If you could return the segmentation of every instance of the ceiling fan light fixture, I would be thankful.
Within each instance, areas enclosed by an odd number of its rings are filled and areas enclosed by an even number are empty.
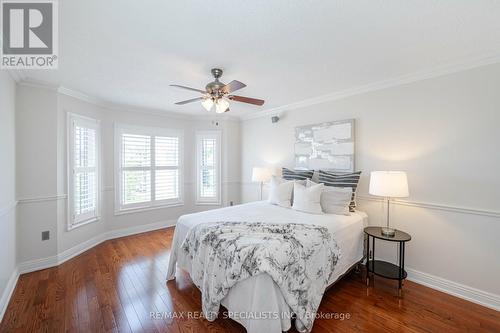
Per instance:
[[[229,103],[226,99],[222,98],[219,98],[215,104],[216,108],[216,113],[223,113],[227,111],[229,107]]]
[[[204,99],[201,103],[204,108],[208,111],[210,111],[212,108],[214,103],[212,99],[213,98],[208,98]]]
[[[263,100],[235,95],[232,93],[243,88],[247,85],[235,79],[227,84],[220,82],[219,79],[222,75],[223,71],[218,68],[212,69],[212,74],[215,79],[214,81],[209,83],[205,86],[205,90],[198,89],[176,84],[169,85],[186,90],[198,92],[202,94],[202,96],[178,102],[174,105],[183,105],[196,102],[201,102],[202,105],[208,112],[215,108],[215,113],[223,113],[229,111],[230,101],[232,101],[260,106],[261,106],[266,102]]]

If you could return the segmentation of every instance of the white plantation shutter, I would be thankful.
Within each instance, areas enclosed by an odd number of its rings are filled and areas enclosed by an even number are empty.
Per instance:
[[[151,139],[149,136],[129,134],[123,134],[121,147],[122,151],[121,169],[122,197],[121,199],[122,205],[129,205],[138,204],[151,201]]]
[[[179,137],[161,137],[157,136],[155,139],[155,188],[156,200],[164,200],[175,199],[179,197]]]
[[[220,204],[221,199],[220,198],[221,189],[220,178],[220,131],[201,131],[197,133],[197,202],[201,204]]]
[[[98,209],[99,197],[99,168],[98,153],[99,131],[98,122],[95,120],[70,114],[68,119],[69,135],[68,143],[69,147],[68,179],[69,195],[68,203],[69,221],[68,225],[69,229],[88,222],[97,220],[99,213]]]
[[[180,162],[181,135],[179,131],[142,128],[130,128],[124,127],[117,130],[118,170],[117,188],[119,188],[117,202],[118,211],[123,210],[148,208],[165,205],[181,203],[181,190],[180,185],[181,181]]]
[[[215,156],[216,142],[216,138],[201,138],[201,149],[200,154],[201,162],[200,169],[201,173],[200,178],[200,197],[207,198],[211,198],[215,197],[217,193],[216,189],[217,185],[215,167],[216,169],[216,160]]]

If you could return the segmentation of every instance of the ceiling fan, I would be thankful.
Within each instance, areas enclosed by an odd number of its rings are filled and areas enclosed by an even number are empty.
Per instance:
[[[231,94],[235,91],[243,88],[247,86],[240,81],[234,80],[227,84],[220,82],[219,79],[223,73],[222,69],[217,68],[213,68],[211,72],[215,79],[214,81],[207,84],[204,90],[178,85],[170,85],[170,86],[198,92],[202,94],[203,96],[175,103],[177,105],[182,105],[194,102],[201,101],[202,106],[208,111],[209,111],[215,106],[216,113],[223,113],[229,111],[229,101],[235,101],[262,106],[265,101],[263,100],[240,96]]]

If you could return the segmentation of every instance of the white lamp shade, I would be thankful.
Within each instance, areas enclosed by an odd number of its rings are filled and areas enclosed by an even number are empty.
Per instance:
[[[258,167],[254,167],[252,171],[252,181],[255,182],[267,182],[270,180],[271,176],[271,170],[267,168]]]
[[[372,171],[370,175],[369,194],[377,196],[396,198],[399,197],[408,197],[409,195],[407,176],[406,172],[400,171]]]

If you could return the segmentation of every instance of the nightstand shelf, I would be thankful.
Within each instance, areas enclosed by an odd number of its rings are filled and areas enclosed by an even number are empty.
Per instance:
[[[379,260],[370,260],[368,263],[369,271],[373,273],[382,277],[390,279],[399,280],[400,278],[404,279],[407,277],[407,272],[403,270],[402,276],[400,277],[400,269],[398,266],[391,263]]]
[[[366,264],[366,278],[367,286],[369,285],[370,273],[389,279],[398,280],[398,294],[401,295],[402,289],[402,281],[407,278],[407,273],[404,268],[405,254],[405,243],[411,240],[411,235],[397,229],[394,236],[386,236],[382,234],[382,227],[367,227],[363,230],[367,236],[367,251],[366,255],[367,259]],[[398,247],[399,252],[398,259],[398,265],[393,264],[382,260],[375,260],[375,240],[377,239],[392,242],[397,242],[399,246]],[[371,257],[370,254],[370,244],[371,246]]]

